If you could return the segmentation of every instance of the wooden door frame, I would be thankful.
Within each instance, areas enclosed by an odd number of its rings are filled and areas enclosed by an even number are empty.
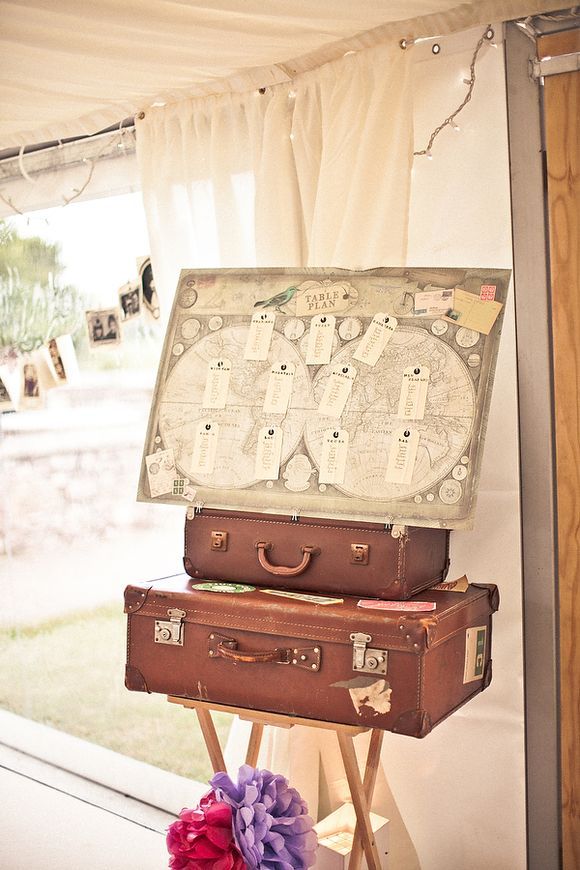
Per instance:
[[[537,46],[514,21],[505,25],[506,72],[511,188],[520,431],[521,517],[523,590],[526,767],[527,870],[568,870],[570,855],[563,855],[563,825],[568,823],[568,835],[573,819],[563,816],[561,747],[562,711],[560,700],[560,663],[556,432],[555,396],[553,374],[553,334],[546,156],[544,137],[542,86],[531,74]]]

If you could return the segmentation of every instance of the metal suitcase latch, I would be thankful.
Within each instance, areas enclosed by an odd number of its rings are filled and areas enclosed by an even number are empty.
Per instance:
[[[353,642],[353,670],[359,672],[377,674],[387,674],[388,651],[369,647],[366,645],[372,641],[372,636],[364,633],[351,633],[350,638]]]
[[[369,558],[369,545],[360,543],[351,543],[350,547],[351,553],[351,564],[360,564],[364,565],[368,564]]]
[[[228,532],[224,531],[215,530],[211,532],[211,550],[216,551],[226,551],[228,548]]]
[[[183,621],[186,616],[186,611],[179,609],[170,608],[167,612],[170,620],[155,620],[155,643],[183,646]]]

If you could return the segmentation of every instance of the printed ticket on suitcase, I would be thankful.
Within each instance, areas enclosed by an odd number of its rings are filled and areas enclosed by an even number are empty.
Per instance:
[[[326,268],[187,269],[181,273],[169,321],[151,408],[139,484],[138,500],[168,503],[187,503],[186,492],[153,478],[146,457],[172,449],[176,479],[185,480],[204,508],[331,519],[451,529],[472,526],[487,416],[510,275],[508,270],[480,268],[435,269],[406,267],[353,271]],[[340,433],[340,449],[328,443],[328,429]]]

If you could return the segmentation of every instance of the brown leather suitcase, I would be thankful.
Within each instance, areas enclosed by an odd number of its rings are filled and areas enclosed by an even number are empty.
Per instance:
[[[129,618],[126,685],[131,690],[162,693],[227,705],[328,721],[374,727],[420,738],[491,682],[491,616],[498,606],[498,591],[494,585],[470,585],[464,593],[433,590],[421,598],[436,603],[433,613],[362,608],[358,598],[346,597],[337,603],[314,603],[309,596],[280,597],[280,592],[242,591],[243,587],[222,584],[222,595],[193,582],[185,574],[149,583],[127,586],[124,605]],[[417,598],[403,606],[416,607]]]
[[[204,509],[198,512],[191,508],[186,518],[184,567],[190,577],[233,581],[319,593],[346,594],[395,600],[406,599],[443,580],[448,568],[449,532],[443,529],[387,526],[381,524],[301,517]]]

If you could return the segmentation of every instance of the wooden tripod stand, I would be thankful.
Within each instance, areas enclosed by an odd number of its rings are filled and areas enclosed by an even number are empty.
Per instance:
[[[370,821],[370,810],[380,758],[383,734],[380,730],[321,721],[227,706],[173,696],[169,696],[168,701],[196,711],[200,726],[214,772],[226,771],[223,754],[211,715],[212,710],[238,715],[241,719],[253,722],[246,755],[246,764],[256,767],[264,726],[269,725],[287,729],[297,725],[326,729],[336,733],[357,821],[349,865],[349,870],[359,870],[364,852],[369,870],[382,870],[381,863]],[[364,776],[361,780],[353,740],[353,736],[371,730],[370,744],[365,766]]]

